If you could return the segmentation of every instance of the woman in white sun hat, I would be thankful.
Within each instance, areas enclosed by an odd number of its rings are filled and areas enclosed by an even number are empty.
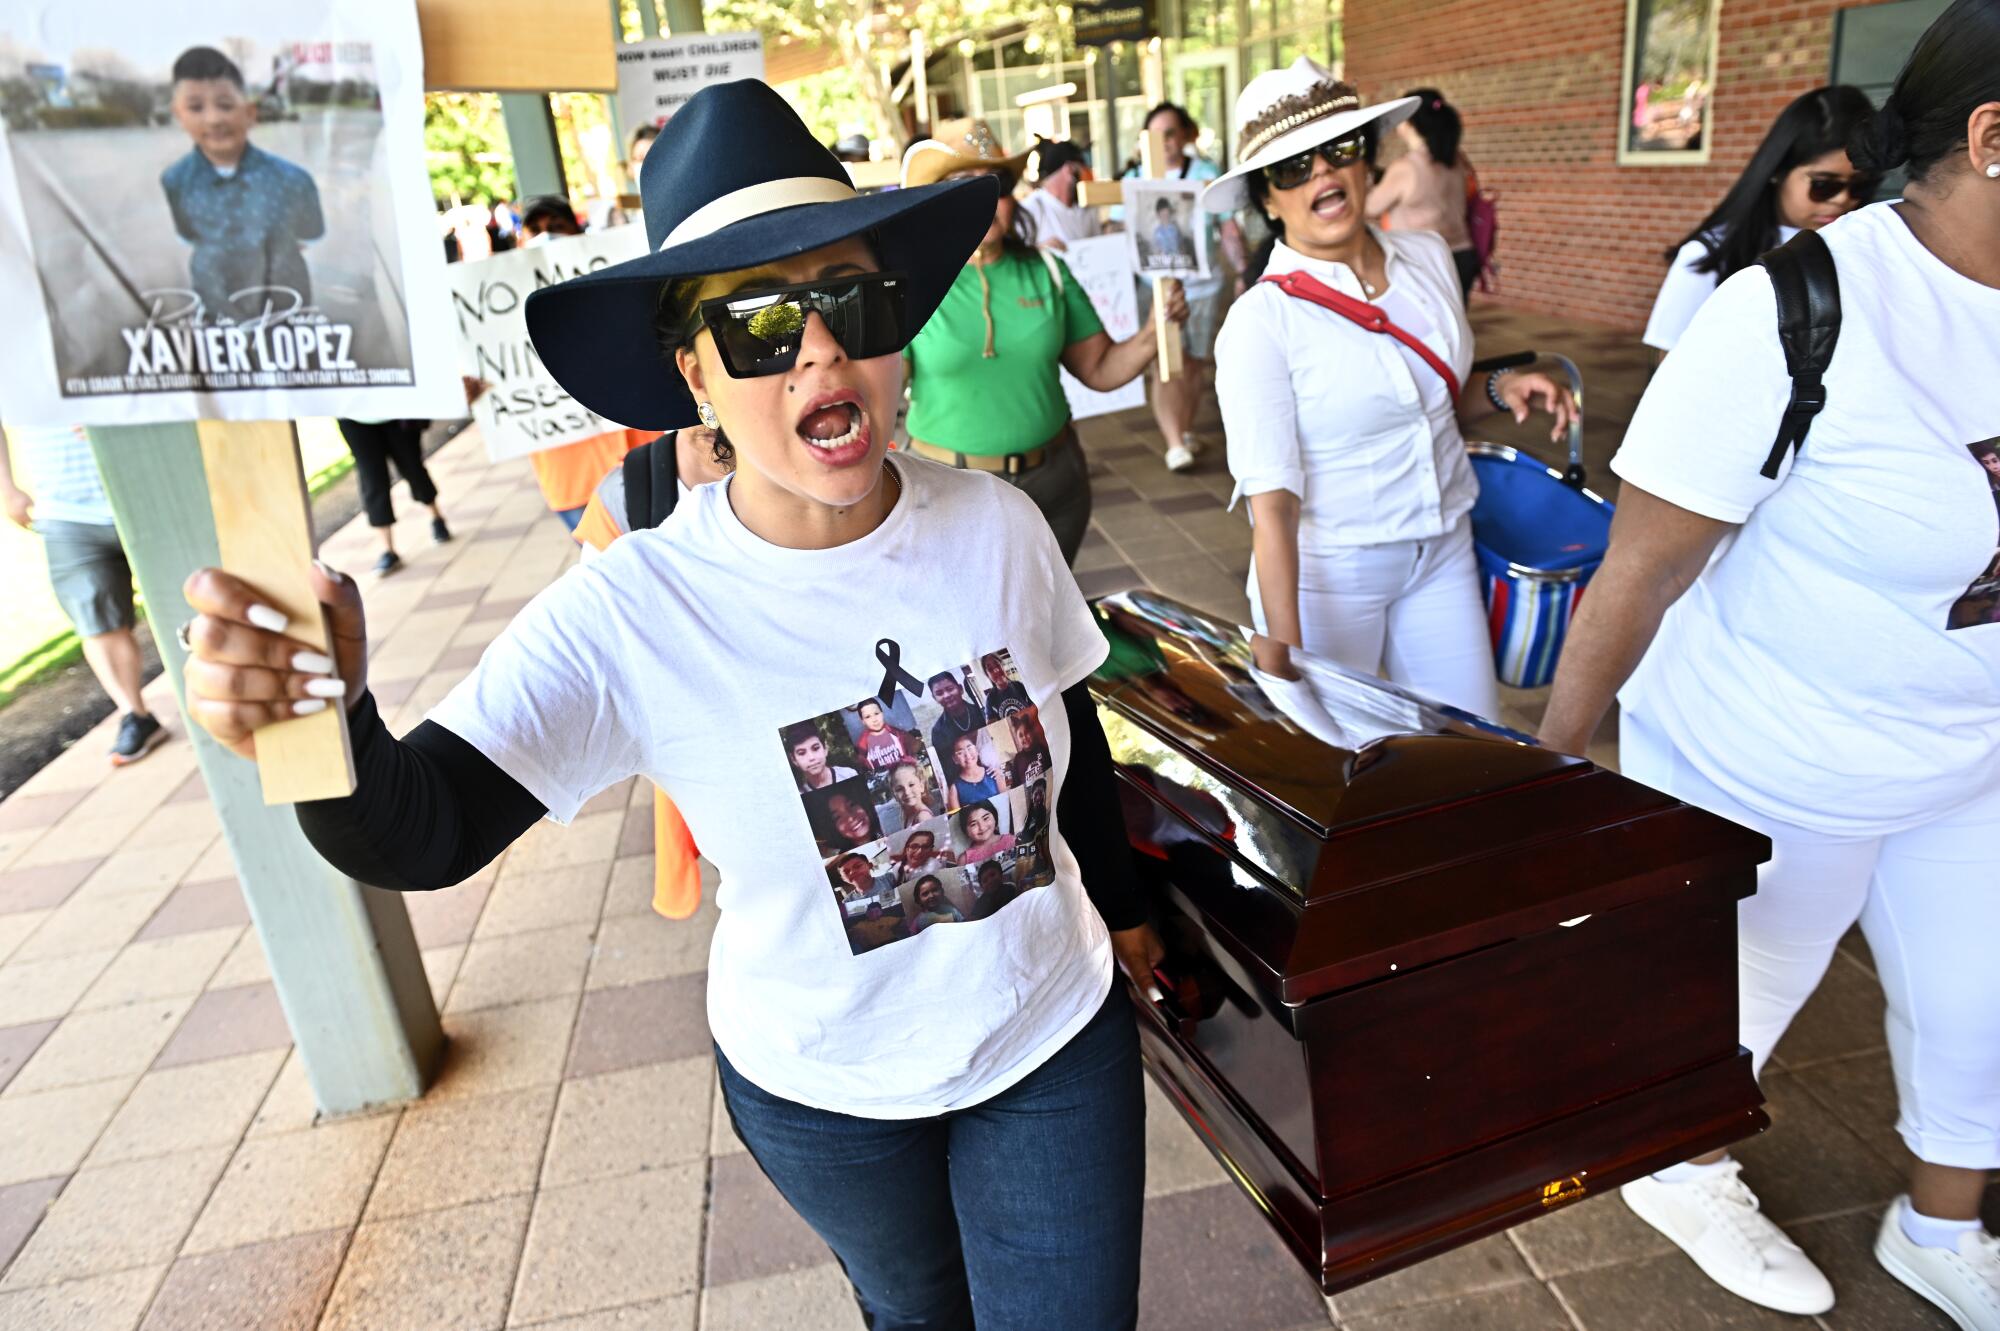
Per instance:
[[[1249,588],[1261,667],[1289,677],[1289,647],[1297,647],[1484,716],[1498,711],[1497,688],[1468,520],[1478,489],[1460,430],[1461,421],[1499,409],[1523,421],[1537,402],[1554,416],[1551,438],[1560,438],[1578,409],[1567,390],[1540,373],[1467,377],[1474,351],[1451,251],[1434,232],[1380,232],[1364,220],[1377,139],[1413,112],[1414,97],[1371,106],[1318,63],[1302,56],[1289,67],[1257,76],[1238,97],[1238,164],[1204,191],[1203,207],[1225,215],[1254,203],[1276,234],[1251,265],[1252,286],[1232,309],[1217,340],[1217,385],[1236,500],[1247,499],[1255,532]]]

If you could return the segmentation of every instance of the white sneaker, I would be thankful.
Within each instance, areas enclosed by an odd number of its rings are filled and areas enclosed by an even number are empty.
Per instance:
[[[1635,1214],[1676,1243],[1706,1275],[1731,1293],[1762,1306],[1797,1315],[1813,1315],[1831,1310],[1835,1301],[1832,1286],[1809,1258],[1773,1223],[1762,1215],[1755,1194],[1739,1179],[1740,1163],[1732,1159],[1710,1176],[1683,1183],[1664,1183],[1649,1176],[1623,1186],[1620,1196]]]
[[[1900,1223],[1901,1198],[1891,1204],[1882,1222],[1874,1251],[1879,1262],[1892,1276],[1946,1313],[1962,1331],[2000,1331],[2000,1239],[1977,1228],[1962,1233],[1956,1251],[1922,1246],[1909,1239]]]
[[[1195,464],[1197,453],[1196,449],[1184,442],[1169,446],[1165,454],[1165,465],[1170,472],[1181,472],[1187,470]]]

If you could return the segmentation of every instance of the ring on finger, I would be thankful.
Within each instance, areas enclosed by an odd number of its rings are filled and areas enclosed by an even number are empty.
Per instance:
[[[191,635],[194,621],[190,620],[183,622],[175,632],[175,638],[183,651],[191,654],[193,650]]]

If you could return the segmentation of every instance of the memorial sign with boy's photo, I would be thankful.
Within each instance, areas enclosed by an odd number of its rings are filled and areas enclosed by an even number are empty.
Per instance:
[[[525,319],[525,300],[537,289],[643,255],[646,250],[645,229],[638,225],[622,225],[452,265],[448,270],[463,373],[488,385],[472,405],[491,460],[497,461],[563,445],[619,428],[572,398],[544,368],[528,336]]]
[[[331,414],[380,419],[452,415],[463,409],[423,148],[422,62],[413,0],[316,0],[279,6],[224,0],[193,10],[118,0],[92,6],[25,0],[0,21],[0,303],[20,316],[8,357],[0,358],[0,399],[16,419],[104,424],[173,419],[278,419]]]
[[[1140,277],[1190,279],[1206,279],[1210,270],[1205,227],[1199,211],[1200,181],[1177,179],[1134,179],[1123,182],[1126,229],[1133,267]]]

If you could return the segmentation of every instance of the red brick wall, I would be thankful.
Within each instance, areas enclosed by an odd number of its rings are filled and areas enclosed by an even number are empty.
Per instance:
[[[1394,95],[1412,86],[1438,86],[1466,119],[1465,146],[1485,186],[1499,195],[1499,303],[1634,328],[1642,328],[1665,269],[1661,252],[1699,222],[1727,190],[1778,112],[1790,99],[1825,81],[1830,58],[1832,13],[1855,0],[1727,0],[1722,9],[1713,109],[1711,165],[1619,167],[1616,163],[1626,0],[1344,0],[1346,74],[1370,99]]]

